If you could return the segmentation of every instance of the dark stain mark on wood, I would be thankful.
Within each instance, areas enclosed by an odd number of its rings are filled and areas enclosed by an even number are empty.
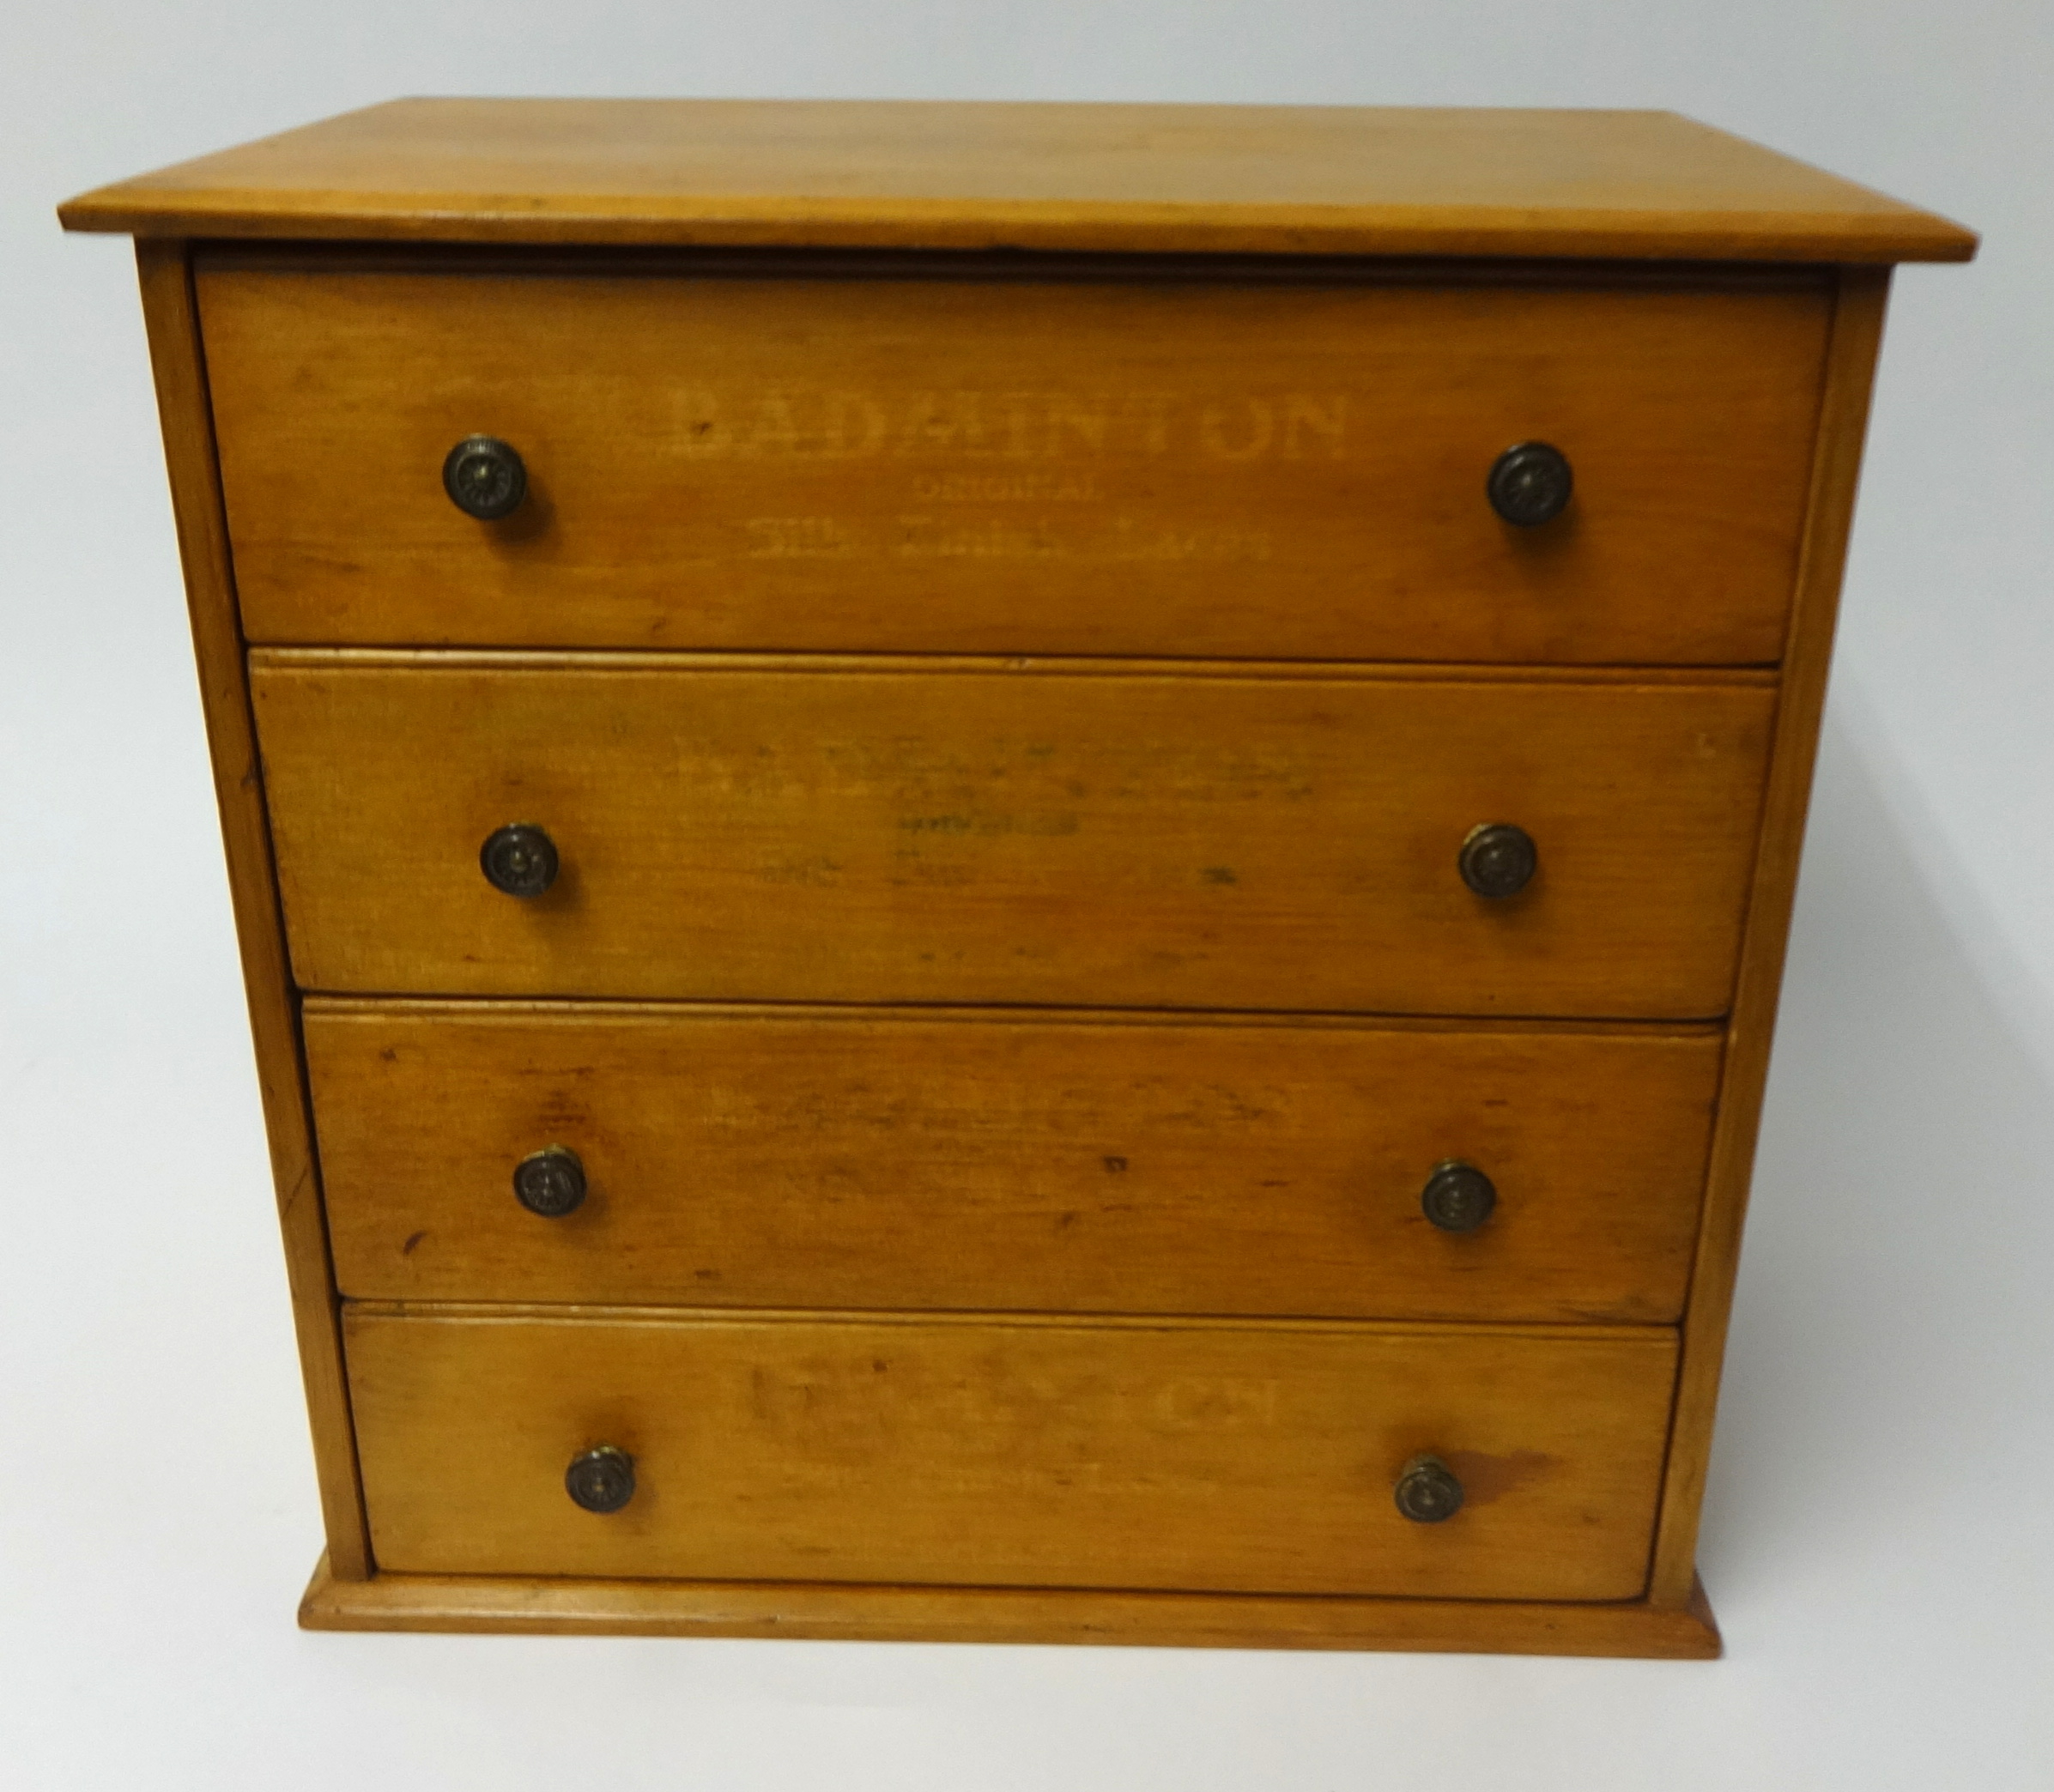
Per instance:
[[[1556,1467],[1556,1458],[1540,1452],[1522,1450],[1500,1456],[1472,1451],[1447,1450],[1441,1453],[1444,1460],[1463,1484],[1465,1506],[1485,1504],[1542,1478]]]
[[[415,1248],[427,1235],[426,1229],[414,1232],[403,1244],[403,1255],[410,1255]]]

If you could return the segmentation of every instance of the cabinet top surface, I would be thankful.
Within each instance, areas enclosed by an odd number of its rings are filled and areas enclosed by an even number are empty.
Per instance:
[[[1045,250],[1109,252],[1598,257],[1792,261],[1967,260],[1977,239],[1959,225],[1671,112],[1021,103],[412,99],[362,110],[97,190],[59,208],[67,228],[167,236],[505,243]]]

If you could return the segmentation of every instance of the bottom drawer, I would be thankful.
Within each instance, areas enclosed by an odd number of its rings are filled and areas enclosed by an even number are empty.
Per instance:
[[[1666,1329],[1541,1329],[1306,1323],[798,1317],[391,1311],[354,1307],[345,1318],[348,1358],[374,1554],[391,1571],[1379,1594],[1530,1600],[1622,1600],[1643,1589],[1677,1347]],[[1425,1453],[1447,1465],[1465,1493],[1454,1517],[1429,1524],[1401,1516],[1392,1490],[1409,1460]],[[603,1515],[575,1504],[565,1488],[572,1460],[603,1444],[633,1458],[633,1498]]]

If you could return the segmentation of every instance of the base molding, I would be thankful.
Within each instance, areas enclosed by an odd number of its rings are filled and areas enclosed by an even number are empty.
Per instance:
[[[755,1637],[849,1640],[1113,1644],[1494,1653],[1703,1659],[1720,1654],[1720,1638],[1700,1582],[1683,1608],[1633,1603],[1584,1604],[1019,1589],[1015,1589],[756,1583],[629,1581],[377,1573],[368,1580],[336,1579],[324,1554],[299,1609],[301,1626],[312,1630]]]

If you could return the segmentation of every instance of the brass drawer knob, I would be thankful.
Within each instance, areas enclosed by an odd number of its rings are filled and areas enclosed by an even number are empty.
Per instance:
[[[1395,1499],[1398,1510],[1407,1519],[1421,1524],[1440,1523],[1454,1517],[1463,1503],[1463,1490],[1458,1479],[1443,1461],[1430,1455],[1417,1455],[1404,1465],[1395,1486]]]
[[[487,881],[505,894],[529,899],[544,893],[556,880],[560,863],[557,850],[548,833],[538,826],[521,822],[497,828],[484,842],[479,858]]]
[[[567,1147],[552,1145],[527,1156],[515,1168],[512,1179],[516,1197],[524,1208],[538,1216],[553,1219],[567,1215],[583,1204],[587,1190],[585,1171],[579,1154]]]
[[[1464,884],[1477,895],[1495,899],[1514,897],[1524,890],[1538,870],[1537,848],[1530,835],[1515,824],[1489,823],[1477,826],[1464,838],[1458,857],[1458,868]]]
[[[1558,449],[1545,442],[1528,441],[1506,449],[1493,464],[1487,482],[1487,494],[1492,508],[1505,522],[1523,528],[1540,526],[1559,517],[1570,502],[1573,484],[1573,473],[1567,457]]]
[[[523,503],[528,486],[524,460],[511,445],[491,436],[477,434],[464,439],[451,449],[443,464],[443,484],[449,497],[461,511],[479,520],[492,521],[507,517]]]
[[[619,1511],[633,1498],[637,1486],[633,1456],[615,1446],[603,1444],[585,1451],[573,1459],[566,1472],[565,1486],[573,1501],[585,1510],[602,1514]]]
[[[1478,1230],[1491,1218],[1497,1196],[1493,1180],[1477,1167],[1458,1159],[1447,1159],[1434,1167],[1421,1192],[1421,1206],[1427,1218],[1434,1226],[1445,1232],[1464,1233]]]

